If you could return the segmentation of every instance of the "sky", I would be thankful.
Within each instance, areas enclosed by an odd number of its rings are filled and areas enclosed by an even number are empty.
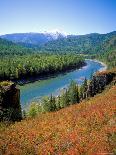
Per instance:
[[[82,35],[80,34],[97,33],[107,33],[116,30],[116,0],[0,0],[0,35],[2,34],[17,33],[36,32],[53,31],[58,30],[62,32],[66,32],[68,34],[77,34]]]

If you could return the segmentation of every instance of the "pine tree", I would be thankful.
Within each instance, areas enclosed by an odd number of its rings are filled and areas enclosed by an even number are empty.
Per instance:
[[[52,97],[52,93],[49,100],[50,107],[50,111],[55,111],[56,109],[55,97],[53,95]]]
[[[87,98],[88,94],[87,96],[88,83],[87,85],[87,80],[86,77],[83,83],[83,97],[84,99]]]
[[[43,97],[42,101],[43,111],[48,112],[53,111],[57,110],[56,109],[55,97],[53,97],[52,95],[49,97]]]
[[[42,108],[43,110],[41,111],[46,112],[50,112],[51,110],[51,108],[49,102],[49,97],[45,96],[44,96],[41,101],[42,103],[41,102]]]
[[[91,98],[92,97],[95,95],[95,81],[96,81],[93,75],[92,81],[91,79],[89,86],[88,87],[88,94]]]
[[[63,108],[68,106],[69,104],[69,95],[67,89],[66,90],[61,96],[60,101],[60,107]]]
[[[61,101],[61,97],[59,95],[56,99],[56,108],[57,110],[61,109],[61,104],[60,106]]]
[[[79,91],[79,99],[82,100],[83,98],[83,85],[81,85]]]
[[[78,103],[79,101],[79,97],[78,86],[76,82],[72,81],[69,87],[69,93],[68,91],[69,95],[70,104]]]

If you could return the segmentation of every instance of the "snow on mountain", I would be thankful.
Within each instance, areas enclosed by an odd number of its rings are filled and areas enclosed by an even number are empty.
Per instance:
[[[46,31],[43,33],[49,35],[55,40],[59,38],[62,38],[67,37],[67,33],[62,31],[63,30],[56,29],[54,29],[50,31]]]
[[[22,43],[27,45],[31,44],[29,45],[37,45],[37,46],[47,43],[49,41],[56,40],[62,38],[67,37],[66,33],[62,32],[57,29],[54,30],[46,32],[36,33],[17,33],[11,34],[1,35],[0,38],[8,40],[13,42],[22,44]]]

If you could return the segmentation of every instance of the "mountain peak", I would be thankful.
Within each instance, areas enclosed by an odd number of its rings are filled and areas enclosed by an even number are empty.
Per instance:
[[[52,29],[54,30],[46,31],[43,33],[48,34],[52,36],[54,38],[52,39],[57,39],[63,37],[67,37],[67,33],[59,29]]]

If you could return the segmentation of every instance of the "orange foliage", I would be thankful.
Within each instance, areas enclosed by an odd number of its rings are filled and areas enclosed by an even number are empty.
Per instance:
[[[113,68],[113,69],[102,71],[100,71],[96,72],[96,75],[101,75],[112,74],[116,74],[116,68]]]
[[[79,104],[73,105],[69,107],[60,110],[60,111],[43,114],[37,118],[25,120],[16,123],[8,127],[3,130],[0,130],[0,154],[10,155],[10,154],[14,155],[33,154],[42,155],[53,154],[64,155],[62,154],[71,155],[86,154],[93,155],[97,155],[101,153],[113,153],[115,145],[114,143],[114,139],[113,135],[116,133],[116,129],[114,121],[115,117],[116,105],[116,86],[113,86],[111,89],[104,93],[96,96],[87,101],[84,101]]]

